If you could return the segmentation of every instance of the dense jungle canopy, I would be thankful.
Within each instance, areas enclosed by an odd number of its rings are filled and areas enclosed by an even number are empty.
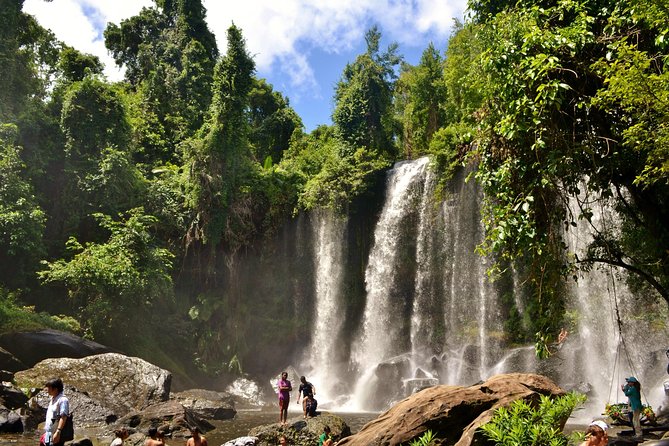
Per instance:
[[[287,337],[297,328],[292,314],[269,328],[262,321],[275,314],[271,306],[250,309],[235,281],[239,255],[265,243],[294,215],[320,207],[355,216],[366,194],[384,180],[383,172],[396,161],[429,155],[444,182],[464,164],[470,163],[487,196],[482,215],[487,235],[480,252],[498,258],[495,275],[514,262],[522,262],[524,278],[533,288],[533,304],[526,315],[530,327],[519,339],[538,343],[539,353],[560,326],[565,305],[558,285],[576,269],[608,264],[629,270],[631,284],[641,297],[669,300],[669,9],[665,0],[471,0],[465,23],[456,22],[447,48],[427,47],[416,67],[404,63],[397,45],[380,48],[381,30],[372,27],[366,34],[367,50],[346,66],[334,91],[333,123],[307,133],[288,99],[255,74],[254,61],[246,48],[242,29],[232,25],[227,32],[227,51],[218,49],[200,0],[163,0],[118,24],[109,24],[104,33],[106,47],[126,73],[123,82],[106,81],[98,58],[61,43],[22,9],[23,0],[3,0],[0,15],[0,321],[2,331],[50,326],[70,330],[175,370],[192,365],[206,374],[243,372],[252,347],[244,339],[260,325],[270,331],[268,338]],[[562,227],[592,216],[593,195],[611,198],[621,226],[597,233],[585,259],[566,255]],[[581,213],[568,212],[567,203],[578,199]]]

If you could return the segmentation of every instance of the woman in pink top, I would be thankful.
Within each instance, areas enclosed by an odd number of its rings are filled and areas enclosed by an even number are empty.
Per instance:
[[[287,379],[289,375],[285,371],[281,373],[281,378],[278,382],[279,405],[280,411],[280,424],[285,425],[287,421],[287,414],[288,408],[290,401],[290,392],[292,391],[292,387],[291,382]]]

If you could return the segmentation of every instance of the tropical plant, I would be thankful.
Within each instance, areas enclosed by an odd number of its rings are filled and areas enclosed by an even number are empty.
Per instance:
[[[499,446],[564,446],[568,445],[568,439],[561,430],[574,409],[585,402],[586,396],[575,393],[571,393],[566,395],[554,398],[541,395],[538,402],[533,403],[525,400],[516,400],[508,407],[502,407],[496,410],[492,420],[481,427],[486,437]]]
[[[409,444],[409,446],[434,446],[435,435],[432,430],[429,429],[423,433],[419,438],[412,440]]]
[[[142,320],[150,320],[151,312],[170,301],[172,280],[170,274],[173,256],[169,251],[159,246],[154,238],[151,229],[157,218],[144,214],[142,207],[129,211],[123,220],[117,221],[103,214],[95,214],[96,219],[110,234],[107,242],[82,244],[73,237],[68,242],[67,247],[72,253],[71,261],[57,260],[53,262],[44,262],[47,267],[38,274],[45,284],[56,283],[66,286],[74,307],[82,309],[80,316],[84,330],[91,336],[110,345],[121,345],[126,337],[130,337],[134,334],[133,326],[140,325]]]

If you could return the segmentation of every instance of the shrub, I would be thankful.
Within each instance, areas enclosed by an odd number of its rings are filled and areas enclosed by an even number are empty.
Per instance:
[[[515,401],[507,408],[503,407],[497,410],[492,420],[481,427],[485,435],[497,445],[520,446],[526,445],[539,446],[562,446],[568,444],[568,439],[562,432],[562,428],[573,410],[585,401],[585,396],[577,393],[572,393],[553,399],[542,395],[538,405],[524,400]]]

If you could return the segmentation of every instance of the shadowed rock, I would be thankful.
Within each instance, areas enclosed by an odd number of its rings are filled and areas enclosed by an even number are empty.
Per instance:
[[[234,418],[236,411],[234,407],[233,397],[229,393],[200,389],[193,389],[172,394],[172,398],[179,402],[185,407],[191,410],[203,418],[217,420],[224,420]]]
[[[3,365],[3,369],[16,372],[30,367],[47,358],[79,358],[113,351],[109,347],[77,336],[70,333],[49,329],[31,332],[16,332],[3,334],[0,338],[0,346],[13,355],[23,366],[17,364],[13,362],[9,365]]]
[[[118,420],[117,426],[128,426],[141,432],[146,432],[151,427],[159,428],[164,434],[176,437],[185,437],[190,435],[189,428],[197,426],[201,432],[206,432],[214,428],[212,424],[200,417],[191,410],[186,408],[176,400],[172,400],[151,405],[140,412],[133,412]]]

